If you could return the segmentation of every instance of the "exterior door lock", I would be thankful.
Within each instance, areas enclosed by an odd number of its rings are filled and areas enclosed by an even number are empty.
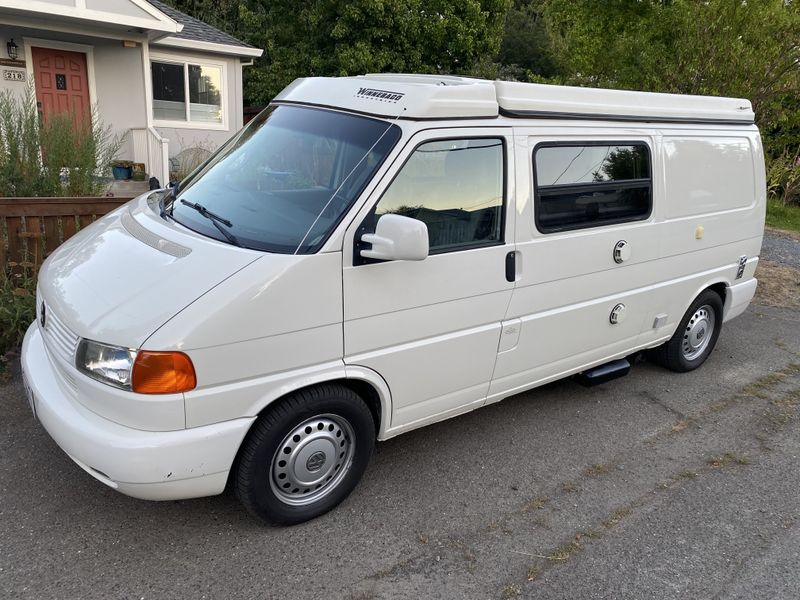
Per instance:
[[[619,240],[616,244],[614,248],[613,257],[615,262],[619,264],[629,259],[631,255],[631,250],[630,246],[627,241],[623,240]]]
[[[623,303],[619,303],[612,309],[609,320],[611,324],[616,324],[621,323],[625,320],[626,312],[626,307]]]

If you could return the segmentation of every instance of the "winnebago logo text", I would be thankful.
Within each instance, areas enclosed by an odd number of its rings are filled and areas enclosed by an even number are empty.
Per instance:
[[[368,88],[359,88],[359,90],[355,96],[361,98],[367,98],[381,101],[385,101],[395,103],[402,99],[405,94],[391,91]]]

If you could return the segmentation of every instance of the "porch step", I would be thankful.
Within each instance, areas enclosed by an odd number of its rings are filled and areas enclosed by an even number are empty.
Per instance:
[[[113,181],[105,194],[115,197],[136,197],[150,190],[148,181],[140,181],[126,180],[122,181],[114,180]]]

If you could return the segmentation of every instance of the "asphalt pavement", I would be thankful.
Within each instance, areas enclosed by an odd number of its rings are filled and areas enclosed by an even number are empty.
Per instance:
[[[66,457],[31,416],[18,376],[0,389],[0,598],[28,599],[117,598],[324,599],[463,598],[612,599],[681,598],[794,599],[800,595],[800,313],[787,309],[752,306],[745,315],[725,325],[715,352],[700,370],[678,375],[641,361],[627,377],[588,390],[569,380],[558,382],[454,419],[379,444],[363,482],[339,508],[315,521],[289,528],[272,528],[253,521],[230,495],[188,501],[155,503],[126,498],[92,479]]]

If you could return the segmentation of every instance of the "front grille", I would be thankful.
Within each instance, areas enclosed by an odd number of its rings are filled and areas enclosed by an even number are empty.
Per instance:
[[[51,352],[69,364],[74,364],[74,359],[79,339],[58,317],[51,308],[50,305],[45,304],[45,325],[43,329],[44,335],[44,340]],[[40,326],[41,328],[41,303],[39,303],[38,312]]]

